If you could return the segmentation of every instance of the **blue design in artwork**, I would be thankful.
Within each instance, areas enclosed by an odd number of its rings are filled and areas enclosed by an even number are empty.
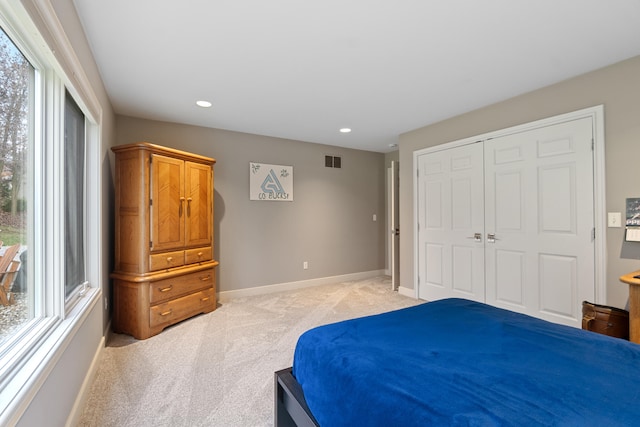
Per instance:
[[[261,188],[264,193],[275,194],[284,194],[285,192],[283,188],[276,175],[272,169],[263,182]]]

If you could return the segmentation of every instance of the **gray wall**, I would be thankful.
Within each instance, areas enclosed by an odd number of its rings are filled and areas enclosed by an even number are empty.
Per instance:
[[[400,135],[401,189],[400,199],[401,211],[401,229],[413,229],[413,188],[412,171],[413,151],[556,115],[602,104],[604,105],[605,125],[606,187],[606,211],[611,212],[625,212],[625,197],[640,197],[640,169],[638,165],[640,153],[640,56],[620,63],[481,109]],[[625,308],[628,298],[628,287],[618,281],[619,276],[640,269],[640,243],[624,243],[623,228],[607,228],[607,304]],[[414,288],[414,239],[402,239],[401,244],[401,285],[410,288]]]
[[[397,150],[385,154],[385,167],[390,167],[391,161],[395,161],[399,162],[400,156],[399,151]]]
[[[218,273],[218,290],[226,291],[385,269],[384,219],[385,215],[385,158],[383,154],[201,127],[117,116],[116,144],[146,141],[215,158],[214,254],[221,264]],[[249,201],[249,161],[271,164],[294,166],[294,202]],[[324,168],[324,154],[342,156],[342,169]],[[302,270],[303,261],[309,261],[309,270]],[[375,213],[378,221],[372,220]]]

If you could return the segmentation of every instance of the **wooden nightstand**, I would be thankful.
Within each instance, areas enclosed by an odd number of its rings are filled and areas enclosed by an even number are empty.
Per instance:
[[[640,343],[640,278],[634,277],[640,275],[640,270],[624,275],[619,278],[620,281],[629,285],[629,323],[630,341],[637,343]]]

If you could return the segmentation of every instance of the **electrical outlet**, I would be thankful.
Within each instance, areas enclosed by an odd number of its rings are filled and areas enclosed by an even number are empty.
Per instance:
[[[308,263],[309,262],[305,261],[303,263],[303,269],[306,269],[304,270],[308,269]]]

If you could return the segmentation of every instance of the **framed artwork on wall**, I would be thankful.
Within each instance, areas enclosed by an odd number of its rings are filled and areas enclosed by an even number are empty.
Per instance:
[[[293,167],[291,166],[264,164],[262,163],[250,162],[249,168],[250,180],[250,200],[261,201],[280,201],[289,202],[293,201]]]

